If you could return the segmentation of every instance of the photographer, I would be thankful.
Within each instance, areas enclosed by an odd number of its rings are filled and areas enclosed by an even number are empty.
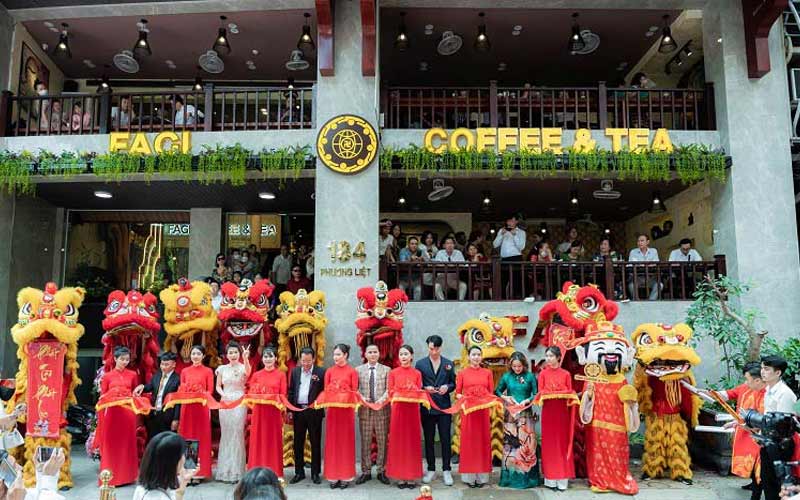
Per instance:
[[[13,457],[9,455],[4,458],[16,470],[16,479],[10,486],[0,479],[0,498],[8,500],[35,500],[40,499],[61,500],[65,498],[58,494],[58,479],[61,468],[65,462],[66,458],[65,454],[61,448],[54,448],[49,458],[43,463],[39,458],[40,454],[38,448],[34,456],[34,464],[36,472],[36,488],[25,489],[23,482],[23,473],[22,468],[15,461]]]

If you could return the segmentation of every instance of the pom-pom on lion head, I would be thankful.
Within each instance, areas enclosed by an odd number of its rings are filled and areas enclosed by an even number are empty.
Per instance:
[[[325,331],[327,320],[325,313],[325,294],[321,291],[314,291],[308,292],[301,288],[296,295],[289,292],[284,292],[279,296],[280,304],[277,311],[280,318],[275,321],[275,326],[279,333],[278,344],[279,357],[278,361],[280,369],[285,370],[293,368],[297,364],[301,348],[310,347],[314,349],[316,356],[316,364],[321,367],[324,363]]]
[[[376,344],[380,351],[379,363],[392,367],[399,366],[398,351],[403,342],[402,332],[404,315],[408,298],[404,291],[397,289],[388,290],[386,283],[382,281],[378,281],[374,288],[370,287],[360,288],[357,292],[358,303],[356,325],[358,329],[357,342],[363,354],[369,344]]]
[[[179,356],[179,367],[190,364],[191,347],[197,344],[204,345],[210,366],[215,367],[219,364],[217,356],[218,324],[217,315],[212,305],[211,288],[207,283],[200,281],[190,282],[185,278],[180,278],[178,282],[161,291],[159,296],[165,307],[164,317],[165,321],[164,328],[167,334],[164,344],[164,349],[177,352]]]

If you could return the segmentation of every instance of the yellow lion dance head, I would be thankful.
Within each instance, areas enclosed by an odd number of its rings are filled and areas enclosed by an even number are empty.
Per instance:
[[[55,283],[50,282],[41,290],[28,287],[19,291],[17,298],[19,310],[17,324],[11,328],[12,338],[18,346],[17,355],[20,361],[16,379],[15,393],[6,406],[9,413],[19,404],[29,402],[35,395],[27,393],[29,360],[28,345],[32,342],[39,340],[54,339],[66,346],[63,370],[63,386],[60,394],[61,408],[65,413],[69,404],[77,403],[74,392],[79,384],[77,354],[79,340],[84,333],[84,328],[78,321],[78,311],[83,302],[85,295],[85,289],[68,287],[58,289]],[[25,462],[24,469],[26,485],[32,486],[35,481],[33,454],[38,446],[58,446],[67,451],[67,459],[62,467],[59,479],[59,487],[72,487],[72,480],[70,471],[71,461],[69,455],[71,436],[62,428],[58,440],[29,435],[25,437],[24,455],[16,458]],[[22,416],[19,421],[26,422],[26,417]]]
[[[180,368],[191,364],[190,357],[192,345],[204,345],[209,361],[209,365],[214,369],[219,363],[217,348],[219,324],[216,312],[212,305],[211,287],[206,283],[199,281],[190,282],[185,278],[180,278],[178,282],[161,291],[159,296],[165,307],[164,317],[165,321],[164,326],[167,336],[164,342],[164,350],[178,353],[178,364]]]
[[[468,366],[468,350],[475,345],[481,348],[483,356],[483,365],[494,373],[495,384],[508,368],[508,362],[514,351],[513,341],[514,333],[512,320],[505,317],[493,317],[486,313],[482,313],[478,318],[470,319],[459,327],[458,331],[462,345],[461,356],[458,364],[462,367]]]
[[[636,348],[636,358],[647,375],[657,377],[660,381],[678,380],[689,376],[691,368],[699,364],[701,359],[689,344],[694,332],[688,325],[681,323],[674,326],[660,323],[646,323],[638,326],[632,335],[632,340]]]
[[[314,291],[308,292],[301,288],[296,295],[290,292],[284,292],[279,295],[280,303],[277,309],[279,317],[275,323],[278,334],[279,367],[283,370],[292,369],[297,363],[301,349],[305,347],[312,347],[316,354],[316,364],[321,367],[324,362],[324,350],[326,345],[325,332],[327,321],[325,314],[325,308],[326,304],[325,295],[322,291]]]

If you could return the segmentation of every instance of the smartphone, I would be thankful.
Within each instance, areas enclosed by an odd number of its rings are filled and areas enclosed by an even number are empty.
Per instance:
[[[187,449],[185,455],[185,463],[184,468],[189,469],[195,469],[198,467],[199,455],[199,440],[187,439]]]
[[[53,447],[40,446],[37,450],[39,462],[43,464],[48,461],[53,454],[55,448]]]
[[[16,481],[17,477],[17,472],[15,468],[8,460],[8,453],[4,450],[0,450],[0,479],[9,487]]]

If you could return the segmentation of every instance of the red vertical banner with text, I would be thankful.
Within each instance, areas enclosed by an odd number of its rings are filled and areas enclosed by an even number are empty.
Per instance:
[[[58,439],[62,410],[62,398],[66,345],[54,340],[32,342],[27,345],[28,359],[27,410],[28,414],[26,431],[29,436]]]

